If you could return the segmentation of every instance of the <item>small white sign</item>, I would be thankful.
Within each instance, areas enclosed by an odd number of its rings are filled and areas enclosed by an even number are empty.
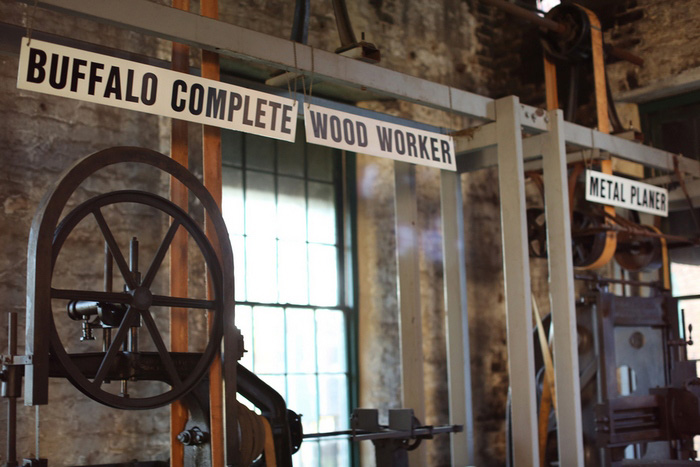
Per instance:
[[[635,181],[625,178],[586,169],[586,200],[603,204],[617,206],[641,212],[668,217],[668,190],[648,184]]]
[[[446,135],[417,129],[318,106],[304,104],[304,112],[306,136],[308,142],[325,146],[422,165],[448,170],[457,171],[453,138]]]
[[[297,101],[233,85],[113,57],[32,39],[30,45],[25,37],[21,44],[17,88],[174,118],[294,142],[297,120]]]

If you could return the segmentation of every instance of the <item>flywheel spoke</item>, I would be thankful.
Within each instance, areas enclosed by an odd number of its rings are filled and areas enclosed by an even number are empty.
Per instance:
[[[141,284],[143,287],[150,288],[155,277],[170,246],[175,235],[181,224],[177,221],[174,220],[160,245],[146,274]]]
[[[160,356],[168,374],[170,377],[173,388],[178,388],[183,384],[178,374],[170,354],[165,345],[161,335],[149,310],[142,310],[141,314]]]
[[[207,309],[211,310],[215,308],[216,302],[212,300],[196,299],[176,297],[157,295],[153,295],[152,302],[152,306],[176,307],[179,308]]]
[[[133,290],[137,286],[135,282],[134,277],[128,266],[126,261],[116,241],[99,208],[95,208],[92,212],[94,216],[112,255],[128,287]]]
[[[120,348],[124,342],[131,327],[131,323],[136,313],[135,308],[129,307],[119,327],[118,331],[114,337],[110,346],[103,360],[93,381],[93,384],[98,388],[102,385],[113,362]]]

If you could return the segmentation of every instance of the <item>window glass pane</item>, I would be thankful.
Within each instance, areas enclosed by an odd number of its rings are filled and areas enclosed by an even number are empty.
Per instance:
[[[275,144],[275,140],[255,135],[246,134],[245,139],[246,168],[251,169],[264,170],[270,172],[274,171]]]
[[[287,405],[298,414],[302,414],[303,429],[305,433],[314,433],[318,432],[318,419],[316,375],[288,375],[288,392]]]
[[[229,234],[244,234],[244,205],[242,175],[242,170],[224,166],[222,169],[222,196],[223,194],[222,212]]]
[[[673,295],[678,296],[693,295],[700,294],[700,265],[678,263],[673,261],[671,264],[671,268]]]
[[[306,240],[306,210],[305,189],[304,180],[287,177],[278,177],[278,198],[277,217],[278,221],[277,234],[279,238],[287,239]]]
[[[242,145],[243,133],[230,130],[221,130],[222,158],[223,165],[229,165],[239,167],[242,165]]]
[[[300,177],[304,176],[304,144],[292,143],[281,141],[277,141],[278,167],[278,173],[288,175],[292,175]],[[303,125],[297,125],[297,142],[303,137],[299,134],[302,132]]]
[[[305,440],[302,444],[298,453],[294,454],[294,466],[299,462],[304,467],[318,467],[319,463],[319,445],[317,441],[311,440]]]
[[[319,404],[320,408],[319,427],[320,432],[332,431],[348,429],[349,423],[347,388],[347,380],[345,375],[319,375]]]
[[[275,375],[257,374],[258,378],[259,377],[276,391],[286,400],[287,396],[286,387],[286,380],[284,375]]]
[[[280,308],[266,307],[253,307],[254,357],[254,372],[263,374],[269,373],[283,374],[285,371],[284,353],[285,349],[285,333],[284,310]]]
[[[235,301],[245,301],[246,297],[246,279],[247,275],[245,272],[246,268],[245,239],[243,236],[236,235],[230,237],[234,260],[235,292]]]
[[[316,326],[318,330],[317,337],[318,359],[318,369],[319,373],[346,373],[347,363],[345,340],[345,332],[344,313],[339,310],[316,310]]]
[[[349,448],[349,442],[345,440],[321,440],[320,445],[321,465],[324,467],[342,467],[350,465]]]
[[[278,240],[278,266],[279,288],[279,303],[308,304],[308,276],[306,242]]]
[[[246,217],[246,233],[249,235],[274,237],[276,229],[276,211],[275,200],[274,179],[273,175],[248,171],[246,177],[246,197],[245,201]]]
[[[253,324],[251,307],[243,305],[237,305],[235,308],[235,316],[236,326],[240,329],[244,339],[245,349],[247,350],[240,361],[241,364],[247,368],[252,370],[253,366],[253,353],[252,351],[254,347],[253,332]]]
[[[308,177],[312,179],[327,181],[332,181],[333,175],[333,151],[329,148],[322,146],[312,144],[308,144],[307,147],[308,169]]]
[[[325,245],[309,244],[309,277],[310,303],[314,305],[323,306],[334,306],[338,304],[337,263],[335,247]]]
[[[314,311],[306,309],[287,309],[287,371],[290,373],[316,373],[316,367],[315,330],[316,324],[314,317]]]
[[[333,244],[336,244],[336,217],[334,195],[334,191],[332,185],[323,183],[309,182],[308,187],[309,190],[308,225],[309,232],[308,237],[309,242]]]
[[[277,263],[276,242],[275,238],[267,239],[249,238],[246,239],[246,272],[247,300],[255,302],[274,303],[277,301]]]

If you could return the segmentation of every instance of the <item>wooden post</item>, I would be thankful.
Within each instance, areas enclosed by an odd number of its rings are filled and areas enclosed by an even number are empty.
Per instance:
[[[185,229],[180,228],[173,240],[170,249],[170,296],[187,297],[188,275],[188,268],[187,233]],[[188,416],[187,407],[180,401],[175,401],[171,406],[171,427],[170,458],[172,467],[184,467],[184,445],[177,440],[178,433],[184,431]],[[172,352],[188,352],[188,310],[181,308],[171,308],[170,315],[170,347]],[[188,122],[181,120],[172,119],[171,128],[171,158],[184,166],[188,167]],[[172,70],[187,73],[189,69],[189,46],[173,42],[172,51]],[[171,176],[170,189],[170,196],[172,201],[187,212],[188,206],[188,193],[186,187]],[[184,10],[189,12],[189,0],[173,0],[173,7]]]
[[[604,133],[610,133],[611,129],[608,112],[608,105],[606,81],[604,59],[602,31],[599,19],[593,12],[585,8],[578,6],[585,11],[589,18],[591,29],[591,41],[596,103],[598,130]]]
[[[555,63],[549,60],[546,55],[543,56],[544,64],[545,85],[546,97],[546,102],[547,110],[554,110],[559,108],[558,95],[557,82],[556,67]]]
[[[224,467],[225,461],[223,414],[223,392],[222,363],[220,355],[217,354],[210,368],[210,412],[212,463],[212,467]],[[221,151],[221,138],[219,128],[203,124],[203,162],[204,184],[220,207],[222,202],[222,174]],[[219,58],[217,53],[202,50],[202,78],[220,80]],[[201,0],[201,16],[218,19],[218,0]],[[208,237],[220,257],[220,246],[215,242],[216,234],[209,218],[207,216],[205,228]],[[213,298],[211,283],[208,285],[208,297]],[[209,327],[213,322],[213,313],[208,314]],[[227,401],[232,404],[236,401]]]

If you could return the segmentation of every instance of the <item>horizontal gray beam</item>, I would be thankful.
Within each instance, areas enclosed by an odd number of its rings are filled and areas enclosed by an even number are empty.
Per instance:
[[[672,153],[640,144],[640,143],[606,134],[596,130],[567,122],[564,126],[566,142],[583,148],[604,150],[622,159],[644,164],[644,166],[666,171],[674,171],[673,157],[678,157],[680,170],[691,175],[700,176],[700,162],[681,156],[676,156]]]
[[[115,26],[204,49],[214,51],[224,56],[245,60],[329,82],[365,90],[385,96],[457,113],[484,121],[495,121],[495,109],[492,99],[455,88],[401,73],[378,66],[312,47],[144,0],[40,0],[37,4],[45,8]],[[543,110],[520,104],[521,121],[526,130],[537,132],[546,131],[548,117]]]
[[[679,169],[685,174],[700,178],[700,162],[692,159],[644,145],[635,141],[603,133],[599,131],[565,121],[564,126],[564,133],[567,144],[586,149],[597,149],[618,158],[640,163],[647,167],[651,167],[668,172],[674,171],[674,158],[678,158]],[[497,142],[493,124],[487,124],[469,130],[468,134],[456,136],[455,141],[458,163],[458,172],[464,172],[471,171],[496,165],[496,159],[494,149]],[[533,159],[538,159],[542,152],[542,138],[538,135],[523,138],[523,155],[528,170],[537,170],[541,168],[541,162]],[[583,160],[585,154],[580,152],[569,152],[567,156],[567,162],[573,162]]]
[[[464,91],[383,68],[378,66],[244,28],[144,0],[41,0],[37,3],[42,7],[174,41],[203,49],[214,51],[222,55],[259,63],[286,71],[290,71],[357,88],[362,88],[391,97],[445,110],[451,110],[480,120],[495,120],[491,99]]]

